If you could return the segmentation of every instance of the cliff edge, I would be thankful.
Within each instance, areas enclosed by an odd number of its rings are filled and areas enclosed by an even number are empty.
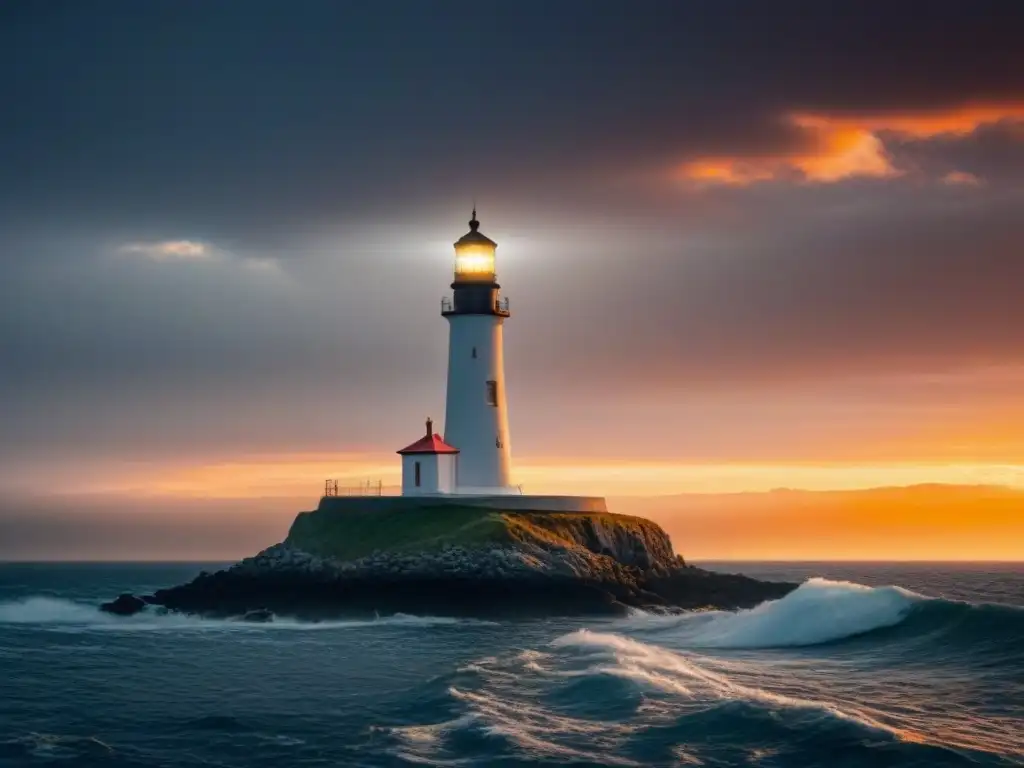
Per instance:
[[[499,549],[537,559],[529,567],[544,570],[554,569],[579,576],[594,568],[601,570],[603,557],[615,563],[643,568],[669,567],[679,563],[667,534],[655,523],[641,518],[603,513],[514,512],[455,505],[420,509],[361,512],[336,512],[326,508],[298,514],[283,545],[322,558],[356,564],[388,557],[397,561],[432,560],[439,551],[457,549],[470,553]]]
[[[298,514],[284,541],[216,573],[203,573],[188,583],[139,598],[126,595],[104,606],[104,610],[128,614],[152,605],[189,613],[248,616],[263,619],[275,614],[310,618],[395,612],[444,615],[568,615],[622,613],[630,607],[653,609],[717,607],[726,609],[746,607],[786,594],[797,585],[758,581],[744,576],[712,573],[688,565],[674,553],[669,537],[657,524],[642,518],[606,513],[514,511],[451,504],[369,511],[322,508]]]

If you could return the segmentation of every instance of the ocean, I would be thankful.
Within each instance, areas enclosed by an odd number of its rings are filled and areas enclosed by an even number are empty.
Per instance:
[[[123,591],[144,592],[185,581],[211,564],[0,564],[0,766],[275,766],[511,766],[545,764],[592,766],[934,766],[1024,765],[1024,564],[790,564],[728,563],[705,567],[804,583],[780,601],[739,613],[709,612],[667,617],[638,613],[619,619],[490,622],[407,615],[315,624],[281,620],[268,625],[167,616],[111,617],[96,612],[96,604]]]

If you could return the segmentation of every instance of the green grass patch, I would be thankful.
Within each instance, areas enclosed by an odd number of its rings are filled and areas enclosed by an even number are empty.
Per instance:
[[[450,506],[434,506],[420,509],[382,510],[367,511],[331,510],[300,513],[288,534],[288,543],[314,554],[348,560],[364,557],[376,551],[419,551],[437,549],[447,545],[470,547],[509,542],[509,531],[501,512],[468,507]]]
[[[585,540],[588,525],[595,524],[607,528],[624,527],[638,531],[644,527],[657,528],[655,524],[641,518],[605,513],[563,513],[515,512],[454,505],[436,505],[420,508],[364,511],[331,509],[300,513],[294,522],[288,536],[288,543],[313,554],[347,560],[359,559],[376,551],[405,552],[436,550],[447,545],[471,548],[495,544],[526,543],[549,547],[572,547]]]

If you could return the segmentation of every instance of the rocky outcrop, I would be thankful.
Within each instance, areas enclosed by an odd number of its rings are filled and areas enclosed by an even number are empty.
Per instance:
[[[526,534],[518,537],[519,543],[537,546],[543,549],[552,544],[556,550],[579,550],[608,557],[620,564],[644,569],[676,567],[682,560],[674,554],[670,538],[661,527],[646,519],[621,515],[602,514],[592,515],[526,513],[528,514],[505,515],[512,531]]]
[[[144,609],[147,605],[146,601],[129,593],[125,593],[120,595],[112,601],[101,604],[100,609],[105,612],[117,615],[132,615]]]
[[[630,607],[660,610],[703,607],[740,608],[782,596],[796,585],[758,581],[744,576],[716,574],[686,565],[672,550],[670,539],[658,525],[643,519],[605,514],[503,513],[480,515],[469,518],[452,515],[447,536],[435,537],[437,519],[401,518],[405,531],[395,531],[398,542],[415,533],[414,544],[347,557],[342,554],[365,549],[356,533],[372,541],[376,532],[366,530],[367,520],[297,519],[287,539],[216,573],[202,573],[191,582],[140,598],[123,595],[103,609],[127,615],[151,604],[175,611],[268,620],[275,614],[313,619],[344,615],[403,613],[482,616],[561,615],[624,613]]]
[[[474,558],[525,560],[531,570],[559,571],[579,576],[596,562],[589,555],[607,556],[619,564],[643,568],[668,567],[678,564],[669,537],[657,524],[642,518],[604,513],[580,513],[505,511],[456,506],[417,508],[386,512],[339,511],[329,506],[298,514],[283,545],[328,560],[344,562],[359,569],[384,552],[393,559],[415,560],[430,568],[440,554],[451,565],[454,551],[468,550]]]

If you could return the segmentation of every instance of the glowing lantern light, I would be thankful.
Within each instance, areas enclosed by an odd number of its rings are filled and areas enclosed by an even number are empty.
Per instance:
[[[495,265],[495,252],[497,244],[481,233],[474,209],[471,221],[469,223],[471,231],[458,240],[454,245],[456,254],[455,261],[454,278],[456,282],[493,282],[496,276]]]

